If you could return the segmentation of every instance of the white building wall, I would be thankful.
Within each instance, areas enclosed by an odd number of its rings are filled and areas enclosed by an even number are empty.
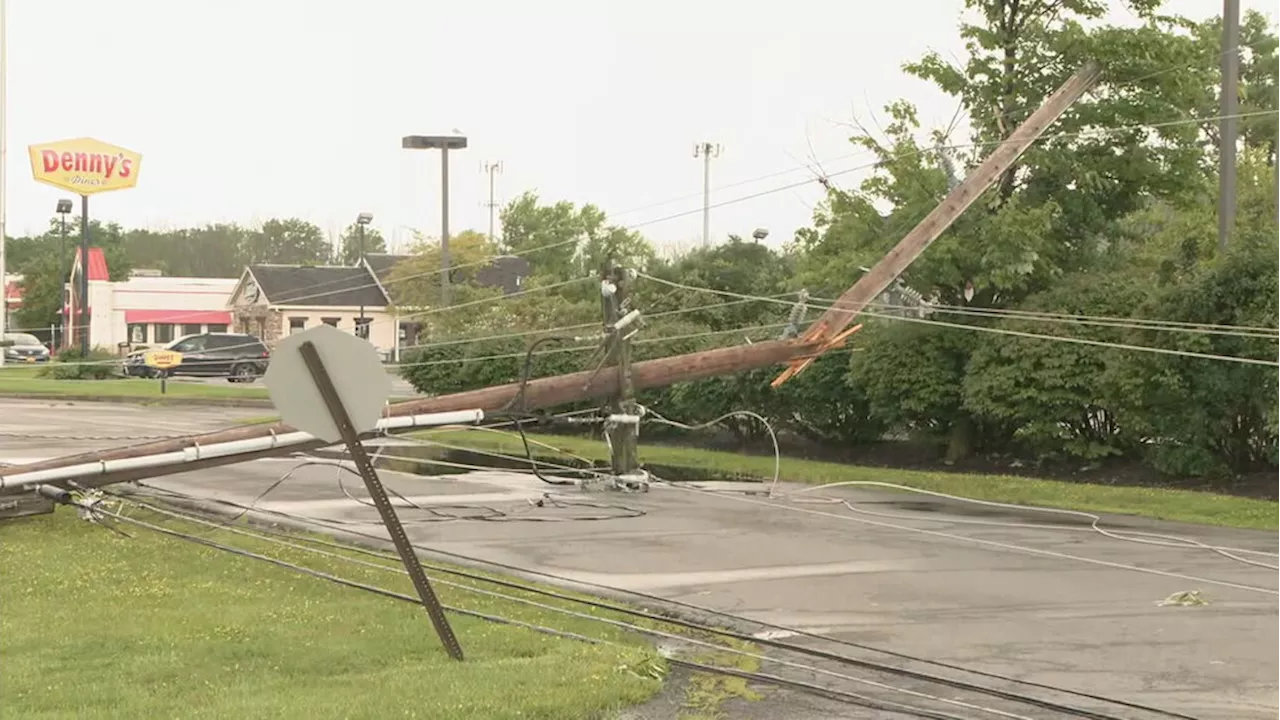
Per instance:
[[[88,283],[88,292],[90,316],[90,326],[89,341],[91,347],[100,347],[113,352],[116,348],[116,343],[125,339],[122,332],[118,339],[111,324],[114,310],[112,287],[113,283],[106,281],[92,281]],[[78,307],[74,322],[78,327],[80,323]]]
[[[90,281],[89,293],[91,314],[90,323],[90,345],[113,351],[130,340],[126,318],[127,311],[134,310],[212,312],[228,313],[227,303],[238,281],[233,279],[154,277],[137,277],[121,282]],[[155,344],[155,327],[148,326],[146,344]],[[177,337],[183,334],[180,318],[175,318],[173,336]],[[207,325],[197,322],[202,332],[207,330]]]

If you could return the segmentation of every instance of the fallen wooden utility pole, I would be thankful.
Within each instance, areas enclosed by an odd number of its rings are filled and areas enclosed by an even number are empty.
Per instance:
[[[640,390],[778,365],[804,356],[814,346],[796,340],[757,343],[641,362],[631,366],[632,388]],[[0,479],[8,475],[104,461],[143,457],[197,447],[290,433],[295,430],[281,422],[268,425],[248,426],[61,457],[37,463],[0,468]],[[527,410],[547,408],[584,400],[609,396],[617,392],[619,375],[613,372],[584,371],[576,373],[528,381],[521,404]],[[469,391],[402,402],[389,406],[389,416],[395,417],[461,410],[477,409],[492,412],[506,407],[519,390],[519,382]],[[324,447],[330,444],[318,440],[281,449],[214,457],[187,463],[169,472],[185,472]],[[82,487],[93,487],[159,475],[153,468],[91,476],[77,481]]]
[[[844,330],[864,308],[898,278],[970,205],[1008,171],[1027,148],[1101,77],[1101,67],[1091,60],[1081,68],[1003,142],[961,183],[887,254],[815,322],[803,336],[804,340],[823,343],[829,347],[836,347],[847,335]],[[775,388],[805,369],[814,359],[808,358],[795,362],[771,384]]]
[[[775,386],[796,373],[824,351],[839,344],[851,319],[882,291],[1010,166],[1035,139],[1100,77],[1101,69],[1090,61],[1036,111],[899,244],[849,290],[798,340],[765,342],[635,363],[631,368],[632,388],[641,390],[791,363],[791,367],[774,382]],[[294,429],[278,423],[267,426],[251,426],[68,456],[20,466],[0,468],[0,477],[103,461],[145,457],[196,447],[287,434]],[[618,373],[587,371],[529,381],[520,406],[531,411],[615,394],[619,388]],[[399,403],[390,407],[390,417],[475,409],[491,412],[505,408],[520,390],[518,382],[505,385]],[[322,447],[329,444],[319,440],[286,448],[199,459],[166,473],[185,472]],[[154,467],[95,475],[78,481],[81,486],[91,487],[161,475]],[[26,491],[0,486],[0,493]]]

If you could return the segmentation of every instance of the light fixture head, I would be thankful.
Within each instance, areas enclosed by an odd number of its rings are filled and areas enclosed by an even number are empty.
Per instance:
[[[360,212],[357,217],[357,224],[362,225],[367,225],[371,223],[373,218],[372,213],[366,212]]]
[[[62,214],[66,214],[71,212],[73,208],[73,204],[71,200],[66,198],[57,200],[56,207],[56,212]]]
[[[463,149],[467,147],[467,137],[459,135],[437,135],[433,136],[421,135],[412,135],[402,137],[402,149]]]

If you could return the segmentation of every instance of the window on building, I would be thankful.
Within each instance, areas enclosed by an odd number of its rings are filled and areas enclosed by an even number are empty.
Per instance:
[[[370,332],[370,318],[365,318],[355,318],[354,323],[355,335],[360,338],[368,340]]]
[[[290,335],[302,332],[305,329],[307,318],[303,317],[291,317],[289,320],[289,333]]]
[[[148,342],[147,335],[147,330],[148,326],[145,324],[132,324],[128,326],[128,331],[129,343],[137,345],[145,344]]]
[[[334,327],[338,326],[340,318],[334,317],[323,317],[321,319],[323,323]]]
[[[227,332],[228,326],[227,324],[208,324],[207,327],[207,332],[214,333],[223,333]]]
[[[200,324],[183,324],[181,334],[184,335],[191,335],[202,333]]]
[[[241,318],[239,322],[240,328],[240,332],[243,334],[248,334],[252,331],[251,320],[248,318]]]
[[[170,324],[154,324],[152,333],[154,338],[154,342],[158,344],[171,342],[174,338],[174,325]]]

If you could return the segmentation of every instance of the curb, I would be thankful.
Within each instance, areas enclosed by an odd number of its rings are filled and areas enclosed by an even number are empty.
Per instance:
[[[275,408],[268,398],[233,398],[161,396],[154,397],[75,395],[28,393],[0,393],[0,401],[11,399],[47,401],[51,403],[62,403],[85,402],[112,404],[209,406],[218,407]]]

